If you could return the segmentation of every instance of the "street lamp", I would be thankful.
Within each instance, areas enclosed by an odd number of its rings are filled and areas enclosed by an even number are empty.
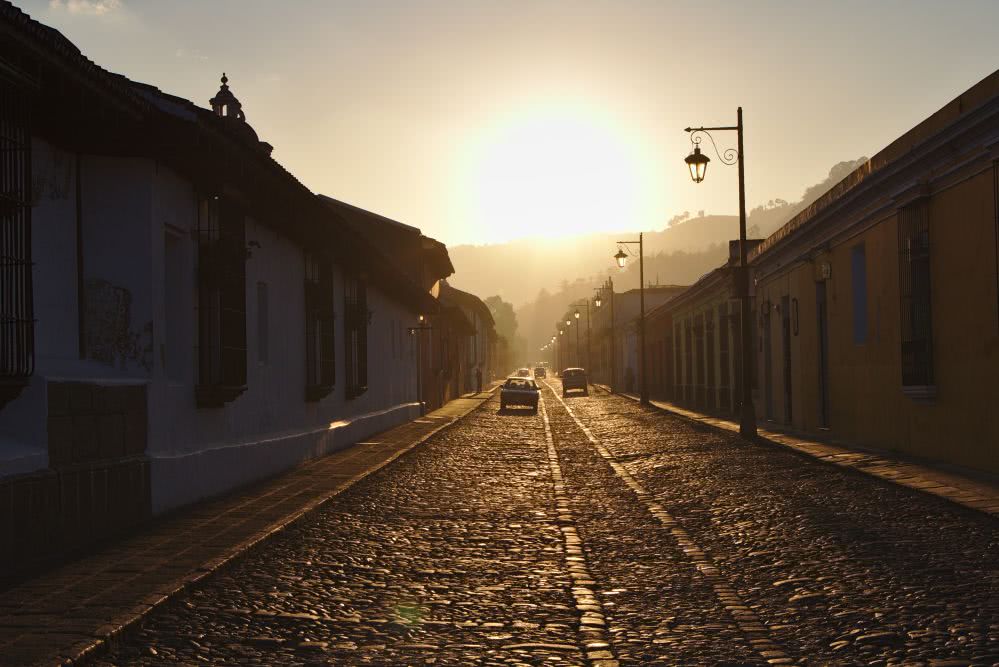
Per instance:
[[[625,267],[628,257],[622,246],[633,245],[638,245],[639,249],[638,253],[640,278],[640,313],[639,328],[640,402],[644,405],[650,405],[647,379],[646,356],[646,324],[644,290],[644,270],[643,233],[640,232],[638,241],[618,241],[619,250],[614,256],[620,269]]]
[[[624,269],[627,261],[627,254],[620,247],[618,253],[614,255],[614,258],[617,262],[619,268]]]
[[[703,181],[709,158],[701,153],[699,147],[701,133],[709,138],[719,159],[724,165],[738,164],[740,220],[740,263],[737,283],[741,305],[742,369],[742,403],[740,432],[743,437],[754,438],[757,434],[756,418],[752,395],[752,374],[753,366],[751,362],[753,352],[747,255],[746,226],[743,112],[739,106],[737,112],[737,122],[735,126],[684,128],[690,135],[694,147],[692,153],[685,158],[693,181],[698,183]],[[727,149],[720,154],[710,131],[735,131],[737,135],[737,149]]]
[[[577,320],[582,316],[578,307],[582,306],[586,308],[586,316],[587,330],[586,339],[587,345],[586,356],[587,366],[586,364],[587,374],[592,373],[592,363],[590,339],[590,317],[589,300],[584,300],[581,302],[570,306],[575,308],[574,316]],[[577,327],[577,347],[578,345],[578,337],[581,327]]]
[[[614,293],[612,276],[608,276],[606,283],[599,288],[595,288],[597,295],[595,299],[595,303],[598,308],[602,306],[602,299],[601,294],[603,290],[608,290],[610,297],[609,303],[610,309],[610,347],[611,351],[610,358],[610,381],[609,383],[612,393],[615,389],[615,376],[616,358],[615,335],[614,304]]]
[[[699,146],[695,141],[694,151],[684,159],[689,169],[692,180],[696,183],[701,183],[704,179],[707,165],[710,160],[707,156],[701,153]]]
[[[433,327],[426,324],[426,316],[419,313],[418,318],[419,326],[411,327],[407,327],[407,331],[411,336],[415,336],[419,331],[420,335],[416,338],[417,344],[417,395],[421,416],[425,414],[426,408],[423,398],[422,363],[422,350],[423,344],[422,331],[431,331]]]

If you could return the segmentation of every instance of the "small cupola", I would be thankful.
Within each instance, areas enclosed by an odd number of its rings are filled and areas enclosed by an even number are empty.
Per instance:
[[[240,102],[228,87],[228,79],[225,73],[222,74],[220,88],[216,95],[209,101],[214,114],[226,121],[227,125],[236,133],[268,155],[272,153],[273,147],[268,143],[260,140],[252,127],[248,124]]]
[[[211,108],[215,114],[221,117],[230,118],[245,122],[245,115],[242,111],[242,105],[229,88],[227,84],[229,80],[224,72],[221,78],[221,85],[217,95],[210,100]]]

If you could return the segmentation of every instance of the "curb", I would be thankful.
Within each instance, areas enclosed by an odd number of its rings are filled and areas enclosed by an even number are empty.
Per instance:
[[[927,466],[893,459],[880,453],[848,448],[840,445],[809,440],[791,435],[782,437],[798,441],[797,443],[785,442],[759,433],[755,440],[748,441],[772,446],[821,463],[845,469],[895,485],[936,497],[966,509],[999,520],[999,489],[984,493],[947,484],[961,477],[953,473],[943,473]],[[738,429],[730,429],[710,421],[711,417],[707,415],[701,418],[680,412],[653,401],[648,407],[723,433],[739,435]],[[613,392],[606,385],[593,384],[603,392],[638,402],[639,398],[630,394]],[[968,480],[973,487],[984,488],[987,484]],[[809,448],[825,450],[822,454]]]
[[[207,561],[195,570],[162,587],[171,589],[165,594],[154,593],[147,597],[145,602],[125,612],[98,630],[102,634],[82,648],[73,650],[73,655],[63,658],[59,665],[85,665],[98,658],[119,640],[125,638],[133,631],[152,613],[187,591],[197,583],[228,566],[234,564],[257,547],[262,546],[271,538],[277,535],[292,524],[318,509],[360,481],[394,462],[445,430],[457,424],[486,405],[499,385],[482,390],[489,395],[467,411],[436,427],[412,443],[393,453],[385,459],[354,475],[334,489],[310,501],[281,520],[272,524],[218,556]],[[478,395],[466,396],[453,400],[478,398]]]

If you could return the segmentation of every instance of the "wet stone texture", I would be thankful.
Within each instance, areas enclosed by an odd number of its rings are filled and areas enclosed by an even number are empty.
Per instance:
[[[580,429],[553,395],[547,393],[554,437],[580,535],[587,548],[591,568],[603,596],[612,641],[622,665],[740,665],[767,664],[754,653],[716,597],[713,590],[682,551],[668,530],[658,522],[594,449]],[[571,397],[565,401],[572,407],[579,401],[600,400]]]
[[[400,460],[354,486],[291,529],[149,619],[144,628],[103,662],[115,664],[206,663],[219,664],[378,664],[563,665],[584,663],[583,648],[577,640],[578,618],[565,559],[562,535],[555,521],[553,491],[541,418],[524,410],[498,414],[496,400]]]
[[[918,665],[991,665],[999,663],[999,525],[994,519],[952,505],[940,499],[811,460],[768,445],[753,444],[658,411],[648,410],[627,399],[604,395],[567,401],[577,415],[643,486],[678,520],[769,628],[772,636],[800,664]]]
[[[499,413],[496,399],[402,458],[369,477],[156,612],[99,664],[476,665],[702,665],[831,664],[991,665],[999,662],[999,527],[995,521],[910,490],[701,427],[624,399],[597,393],[564,401],[632,480],[629,484],[585,435],[555,394],[546,389],[544,414],[515,410]],[[548,417],[562,478],[557,503],[542,414]],[[768,641],[745,629],[748,614]],[[582,565],[593,581],[578,580]],[[602,642],[593,642],[599,620]],[[775,645],[786,657],[769,655]],[[640,498],[635,483],[649,493]]]

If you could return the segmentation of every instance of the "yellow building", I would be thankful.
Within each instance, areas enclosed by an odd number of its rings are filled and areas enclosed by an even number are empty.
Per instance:
[[[900,137],[751,252],[757,341],[757,410],[759,418],[866,446],[999,474],[999,142],[999,70]]]

